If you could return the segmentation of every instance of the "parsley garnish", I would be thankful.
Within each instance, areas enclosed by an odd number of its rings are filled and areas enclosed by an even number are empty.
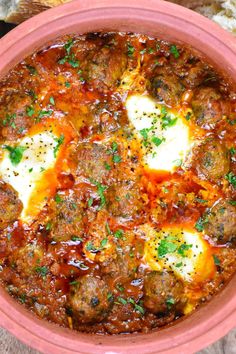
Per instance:
[[[48,270],[47,266],[41,266],[43,267],[38,266],[36,267],[35,268],[36,274],[37,272],[40,276],[44,277],[48,274]]]
[[[233,172],[229,172],[225,177],[226,180],[235,188],[236,188],[236,174],[235,176]]]
[[[34,115],[35,111],[33,106],[27,106],[26,109],[26,114],[30,117],[32,117]]]
[[[91,207],[93,203],[93,197],[90,197],[88,201],[88,207]]]
[[[11,163],[15,166],[19,164],[22,159],[24,151],[26,150],[26,147],[19,146],[13,147],[6,145],[3,147],[10,152],[9,157],[11,161]]]
[[[53,96],[52,95],[49,99],[49,102],[52,103],[50,104],[54,106],[55,104],[55,100]]]
[[[203,231],[206,224],[207,224],[208,220],[206,217],[200,217],[197,221],[195,225],[195,227],[197,230],[197,231],[201,232]]]
[[[220,259],[214,254],[213,253],[213,257],[215,265],[218,266],[221,264]]]
[[[56,143],[56,145],[53,150],[54,154],[54,156],[55,158],[60,147],[64,142],[64,138],[65,139],[63,134],[61,134],[60,137],[55,139]]]
[[[102,209],[106,204],[106,199],[104,193],[104,192],[108,187],[96,181],[92,180],[90,180],[92,184],[93,184],[97,187],[97,191],[98,195],[100,198],[100,204],[99,209]]]
[[[128,56],[131,57],[133,56],[135,49],[130,43],[128,43],[127,48],[128,48],[127,53]]]
[[[56,203],[60,203],[64,200],[59,196],[61,195],[56,194],[54,198],[54,199]]]
[[[176,46],[177,45],[171,45],[170,49],[170,53],[174,56],[175,59],[178,59],[180,55],[180,54]]]
[[[73,39],[69,39],[67,43],[64,45],[64,49],[66,50],[67,55],[62,58],[57,62],[62,65],[66,63],[70,64],[73,68],[75,68],[79,67],[79,62],[76,58],[74,53],[71,53],[71,50],[73,46],[74,42],[74,40]]]
[[[121,157],[118,155],[114,155],[113,157],[113,161],[114,163],[118,163],[122,161]]]
[[[166,254],[170,253],[174,253],[177,249],[177,245],[175,243],[165,240],[161,240],[161,241],[157,250],[158,252],[158,256],[159,258],[163,258]]]

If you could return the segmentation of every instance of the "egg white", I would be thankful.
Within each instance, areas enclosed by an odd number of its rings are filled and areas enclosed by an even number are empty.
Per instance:
[[[183,117],[165,108],[169,119],[174,122],[174,124],[163,128],[163,115],[162,111],[164,106],[156,103],[154,99],[146,95],[135,94],[128,96],[125,105],[130,123],[132,124],[141,142],[142,146],[144,164],[149,168],[154,170],[174,173],[177,167],[183,164],[188,154],[192,147],[192,141],[189,128]],[[146,142],[142,133],[146,129],[148,136],[148,138]],[[155,144],[155,138],[159,138],[161,142],[159,145]]]
[[[150,225],[146,224],[141,226],[139,232],[144,232],[146,239],[144,253],[144,261],[152,270],[161,271],[165,269],[169,271],[173,271],[178,278],[187,283],[194,283],[194,284],[203,282],[211,277],[215,270],[214,261],[212,256],[210,247],[207,242],[203,239],[202,235],[196,231],[188,229],[187,227],[173,226],[168,226],[157,231]],[[167,243],[171,244],[172,248],[168,252],[168,247],[164,253],[163,251],[163,246]]]
[[[54,168],[57,158],[54,150],[57,144],[56,138],[59,138],[51,132],[42,130],[43,131],[31,136],[27,136],[17,142],[17,145],[13,145],[13,147],[19,146],[25,148],[21,161],[16,165],[13,164],[10,158],[10,152],[3,147],[2,150],[2,157],[0,163],[0,173],[2,180],[11,185],[18,193],[19,198],[23,204],[23,209],[20,218],[24,223],[30,223],[46,202],[48,192],[47,188],[51,182],[45,179],[46,175],[49,170]],[[37,200],[38,205],[36,205],[32,199],[34,196]]]

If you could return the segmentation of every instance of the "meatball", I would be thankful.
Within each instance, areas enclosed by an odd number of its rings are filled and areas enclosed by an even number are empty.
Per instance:
[[[106,195],[108,211],[114,216],[123,218],[132,219],[140,215],[143,206],[143,202],[140,197],[141,193],[137,184],[131,181],[123,181],[116,184],[107,189]]]
[[[220,122],[225,114],[227,116],[230,112],[229,103],[225,100],[223,98],[221,94],[213,88],[209,87],[202,88],[196,89],[192,102],[192,108],[194,115],[196,124],[205,129],[214,128],[216,124]]]
[[[154,78],[151,79],[151,91],[154,96],[155,97],[161,102],[173,107],[174,106],[178,104],[181,98],[181,96],[184,91],[184,87],[176,75],[172,72],[161,70],[156,74]]]
[[[5,107],[6,114],[0,110],[0,114],[4,117],[1,124],[2,128],[1,135],[8,140],[14,140],[18,138],[23,135],[25,131],[31,127],[34,123],[34,120],[31,115],[31,107],[32,101],[30,97],[31,96],[21,95],[17,92],[15,93],[7,94],[3,103],[3,107]]]
[[[127,56],[122,48],[114,47],[104,47],[100,50],[96,51],[94,55],[88,63],[87,70],[88,81],[93,83],[97,89],[111,88],[116,86],[127,66]]]
[[[224,244],[230,242],[236,245],[236,207],[230,204],[230,202],[226,200],[221,200],[210,209],[210,211],[206,217],[205,232],[215,240],[219,244]]]
[[[165,272],[151,272],[145,276],[144,281],[144,306],[152,313],[156,314],[161,313],[165,313],[169,311],[174,310],[181,311],[185,303],[184,288],[181,282],[175,278],[175,276],[169,273]]]
[[[45,264],[42,261],[44,257],[44,252],[43,247],[34,242],[23,247],[18,250],[17,249],[15,260],[13,257],[13,261],[16,266],[17,271],[22,275],[26,276],[27,277],[33,274],[37,274],[37,269],[41,268],[41,264]]]
[[[85,143],[80,145],[77,154],[77,170],[76,174],[79,176],[81,175],[88,179],[101,183],[106,181],[109,175],[110,167],[109,168],[106,166],[111,166],[111,162],[112,156],[107,153],[107,149],[103,146],[99,144],[89,144]]]
[[[77,279],[77,282],[73,285],[71,285],[70,291],[68,299],[68,304],[72,311],[74,317],[81,323],[86,323],[99,322],[105,319],[111,309],[113,303],[113,299],[109,288],[107,284],[101,279],[88,275]]]
[[[227,150],[223,144],[218,139],[212,138],[208,138],[210,139],[205,140],[202,144],[194,149],[194,153],[192,159],[192,165],[194,169],[200,178],[210,180],[216,183],[228,173],[230,166],[230,159],[228,155]]]
[[[54,239],[53,240],[58,242],[70,240],[74,236],[81,237],[83,233],[84,224],[83,223],[83,210],[81,202],[74,194],[68,192],[64,194],[57,194],[50,206],[49,211],[49,215],[51,215],[50,237]]]
[[[6,227],[11,223],[18,219],[23,207],[22,203],[18,198],[18,194],[10,185],[3,182],[0,182],[0,228],[2,228]]]

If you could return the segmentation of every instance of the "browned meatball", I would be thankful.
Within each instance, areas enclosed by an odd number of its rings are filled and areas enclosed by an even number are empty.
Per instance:
[[[84,323],[99,322],[105,319],[111,309],[113,302],[112,294],[107,284],[101,279],[88,275],[77,279],[77,283],[71,286],[70,291],[68,299],[68,304],[71,309],[74,316],[80,323]]]
[[[151,89],[152,93],[159,101],[164,103],[172,107],[176,105],[180,102],[181,96],[184,91],[184,87],[183,85],[175,74],[162,69],[157,72],[155,76],[151,81]]]
[[[22,203],[18,198],[18,194],[10,185],[3,182],[0,182],[0,228],[2,228],[6,227],[11,223],[18,219],[23,207]]]
[[[77,153],[77,176],[83,176],[92,181],[99,182],[99,183],[106,182],[108,175],[109,175],[112,161],[112,157],[108,154],[108,150],[103,146],[99,144],[93,143],[95,144],[90,144],[84,143],[86,144],[80,144]]]
[[[226,200],[221,200],[211,208],[209,213],[206,217],[205,230],[206,234],[210,236],[219,244],[224,244],[228,242],[232,242],[236,246],[236,207],[230,204],[230,201]]]
[[[167,312],[173,310],[181,311],[185,302],[184,288],[181,282],[175,278],[175,276],[167,272],[151,272],[145,276],[144,281],[144,306],[151,312],[155,314]]]
[[[9,140],[14,140],[25,133],[27,129],[28,129],[34,124],[34,120],[31,115],[33,111],[31,112],[31,108],[32,101],[30,97],[31,96],[21,95],[17,91],[17,93],[6,94],[5,100],[3,100],[3,104],[5,108],[5,113],[0,111],[0,113],[3,118],[1,122],[1,126],[2,128],[1,133],[3,137]]]
[[[192,107],[195,118],[196,124],[205,129],[214,128],[216,124],[220,122],[223,116],[229,114],[229,103],[225,100],[223,98],[221,94],[213,88],[209,87],[203,87],[205,88],[200,88],[195,91],[194,96],[192,102]]]
[[[192,164],[194,169],[197,173],[200,178],[210,180],[216,183],[228,173],[230,165],[230,160],[226,149],[224,145],[218,139],[212,138],[208,138],[210,139],[205,140],[202,144],[195,149],[192,159]]]
[[[120,79],[127,66],[127,57],[126,53],[121,48],[117,47],[110,46],[112,47],[104,47],[100,50],[96,51],[94,55],[89,62],[87,67],[87,71],[88,81],[93,83],[97,89],[100,89],[116,87],[119,79]]]
[[[137,184],[131,181],[122,181],[124,182],[119,182],[115,184],[108,188],[106,194],[108,211],[114,216],[119,217],[130,219],[140,216],[140,212],[144,204],[140,198],[141,194]]]
[[[49,215],[51,215],[50,228],[50,236],[53,240],[58,242],[70,240],[74,237],[82,237],[84,225],[83,222],[83,210],[81,202],[75,195],[69,192],[63,194],[59,193],[56,195],[49,208]]]

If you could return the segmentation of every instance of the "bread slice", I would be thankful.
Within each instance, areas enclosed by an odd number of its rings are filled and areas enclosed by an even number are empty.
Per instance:
[[[37,14],[51,7],[59,5],[71,1],[69,0],[0,0],[0,20],[4,20],[4,21],[17,24],[20,23],[36,14]]]

